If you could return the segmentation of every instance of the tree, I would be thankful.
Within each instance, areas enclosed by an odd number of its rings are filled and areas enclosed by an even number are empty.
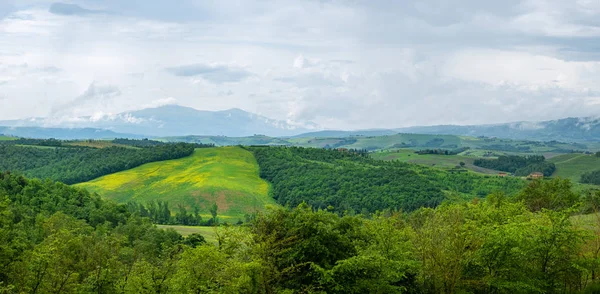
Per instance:
[[[216,201],[210,208],[210,212],[212,216],[212,219],[213,223],[217,223],[217,217],[218,207]]]
[[[528,185],[518,194],[517,199],[523,201],[528,208],[532,211],[538,211],[542,209],[547,209],[560,210],[570,208],[579,200],[579,196],[572,191],[572,184],[569,179],[564,179],[557,178],[546,181],[544,180],[534,180]]]
[[[462,161],[458,164],[462,167],[466,166],[465,165],[465,162],[462,162]]]

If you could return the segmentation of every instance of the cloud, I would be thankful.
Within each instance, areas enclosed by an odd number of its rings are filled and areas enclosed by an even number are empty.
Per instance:
[[[75,4],[59,3],[52,3],[48,11],[53,14],[65,16],[83,16],[93,14],[108,13],[101,10],[92,10],[83,8],[80,6]]]
[[[236,68],[225,65],[190,64],[176,67],[168,67],[166,70],[175,75],[181,77],[193,77],[198,76],[205,80],[213,83],[217,83],[238,82],[251,76],[252,74],[244,69]]]
[[[166,98],[158,99],[151,102],[143,105],[144,108],[154,108],[167,105],[171,105],[176,104],[178,103],[177,99],[176,99],[172,97],[168,97]]]
[[[53,107],[51,113],[52,116],[63,115],[71,113],[78,114],[81,110],[81,108],[96,109],[97,106],[109,103],[116,97],[122,94],[121,90],[117,86],[109,85],[97,85],[95,82],[90,84],[84,92],[73,100]]]
[[[0,81],[10,81],[1,86],[1,94],[6,98],[0,110],[0,118],[16,118],[47,115],[50,109],[89,115],[96,113],[118,113],[164,103],[165,97],[176,97],[179,104],[200,109],[217,110],[237,107],[280,120],[313,121],[328,128],[369,128],[451,123],[462,124],[551,119],[569,116],[584,116],[600,113],[600,7],[597,1],[513,0],[501,2],[458,0],[451,3],[442,0],[302,1],[173,1],[71,0],[49,5],[57,0],[0,1],[0,39]]]

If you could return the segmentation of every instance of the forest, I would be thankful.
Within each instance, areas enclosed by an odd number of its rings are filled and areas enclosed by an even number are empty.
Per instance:
[[[534,181],[511,197],[501,193],[493,193],[484,199],[446,200],[436,208],[421,207],[410,213],[388,210],[366,214],[339,214],[302,203],[294,208],[273,207],[252,217],[250,222],[241,226],[215,226],[216,244],[208,244],[201,235],[193,234],[184,238],[175,231],[158,229],[148,219],[128,210],[126,205],[113,204],[83,190],[52,181],[33,180],[8,173],[1,173],[0,181],[0,292],[53,293],[533,293],[595,293],[600,287],[598,273],[600,269],[600,220],[583,227],[573,222],[573,214],[584,207],[596,212],[600,201],[600,191],[583,198],[572,192],[569,180]]]
[[[556,169],[555,165],[553,163],[545,162],[544,156],[540,155],[533,155],[529,156],[500,156],[496,159],[476,159],[473,164],[480,167],[512,173],[518,176],[526,176],[533,172],[541,172],[546,176],[551,176]]]
[[[50,147],[25,146],[1,143],[0,148],[0,171],[20,172],[29,177],[54,180],[63,182],[67,184],[72,184],[87,181],[105,175],[132,168],[150,162],[181,158],[192,154],[197,144],[178,143],[174,144],[160,145],[139,149],[119,147],[98,148],[80,147],[58,147],[54,148]]]
[[[453,174],[440,170],[399,162],[386,162],[376,160],[350,152],[312,148],[290,147],[248,147],[254,154],[260,167],[260,176],[272,184],[272,195],[280,204],[294,207],[304,202],[315,208],[324,209],[332,209],[338,213],[351,212],[372,212],[391,208],[412,211],[422,207],[434,207],[440,204],[448,191],[455,194],[459,197],[484,196],[495,191],[501,191],[511,194],[519,190],[523,184],[520,180],[516,179],[479,176],[469,173]]]

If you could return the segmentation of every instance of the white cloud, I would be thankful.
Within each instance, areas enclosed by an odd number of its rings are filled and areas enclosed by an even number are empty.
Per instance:
[[[451,3],[440,0],[381,1],[245,1],[237,3],[187,0],[177,1],[145,1],[143,5],[117,0],[73,0],[57,6],[50,0],[26,0],[0,5],[0,118],[7,119],[50,115],[106,117],[108,114],[173,103],[209,110],[240,108],[272,118],[302,123],[311,120],[329,128],[370,128],[445,123],[489,123],[591,115],[599,112],[600,47],[600,5],[593,1],[512,0],[501,2],[462,0]]]

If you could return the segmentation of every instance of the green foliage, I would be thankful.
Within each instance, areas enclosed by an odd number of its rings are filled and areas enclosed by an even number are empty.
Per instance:
[[[495,170],[503,171],[513,173],[520,169],[527,167],[531,165],[544,163],[545,159],[544,156],[538,155],[534,155],[530,156],[500,156],[496,159],[478,159],[474,161],[474,165]],[[547,175],[548,177],[551,173]]]
[[[79,147],[59,148],[38,148],[0,144],[0,171],[7,171],[22,172],[25,176],[45,179],[49,179],[71,184],[87,181],[104,175],[132,168],[150,162],[181,158],[193,154],[194,146],[183,143],[178,143],[139,149],[133,149],[118,147],[112,147],[100,149]]]
[[[432,207],[440,203],[445,196],[439,188],[431,186],[426,178],[411,170],[409,165],[398,163],[389,163],[377,161],[351,153],[332,150],[304,148],[253,147],[253,151],[260,167],[260,176],[272,184],[272,195],[281,204],[285,205],[296,206],[303,202],[318,208],[326,208],[331,205],[337,212],[352,211],[360,211],[364,208],[371,212],[388,208],[397,208],[409,211],[424,206]]]
[[[596,171],[589,172],[582,174],[580,181],[582,183],[591,184],[600,185],[600,170],[596,170]]]
[[[31,180],[6,173],[0,175],[0,290],[15,293],[566,293],[593,292],[598,282],[598,235],[592,236],[571,223],[569,212],[548,210],[530,211],[527,200],[514,202],[499,191],[484,199],[419,209],[407,215],[387,210],[369,217],[341,215],[327,210],[314,210],[305,203],[294,209],[274,207],[258,214],[244,227],[225,226],[215,227],[216,245],[208,245],[202,235],[190,234],[186,239],[174,231],[158,229],[136,213],[129,213],[124,205],[115,205],[83,190],[50,181]],[[553,193],[549,200],[566,193],[568,182],[536,182],[522,191],[522,195]],[[157,204],[156,212],[159,216],[169,205]],[[309,154],[310,158],[322,157],[325,161],[328,154]]]
[[[272,195],[282,205],[298,206],[303,201],[316,208],[325,209],[330,206],[339,213],[346,211],[363,212],[371,213],[391,208],[410,211],[423,207],[434,207],[442,202],[445,197],[444,191],[453,191],[464,195],[479,196],[483,197],[497,190],[513,193],[522,187],[522,182],[517,179],[483,177],[469,173],[454,174],[444,171],[397,162],[384,162],[346,152],[311,148],[251,147],[261,168],[260,175],[272,184]]]
[[[517,197],[517,199],[523,201],[528,208],[533,211],[538,211],[543,209],[562,210],[572,207],[579,199],[578,195],[572,191],[572,183],[567,179],[556,178],[551,180],[534,180],[521,191]]]
[[[517,169],[514,173],[517,176],[527,176],[535,172],[540,172],[544,174],[544,176],[550,176],[555,172],[556,168],[555,164],[553,163],[546,162],[542,162],[540,163],[535,163],[522,168]]]

